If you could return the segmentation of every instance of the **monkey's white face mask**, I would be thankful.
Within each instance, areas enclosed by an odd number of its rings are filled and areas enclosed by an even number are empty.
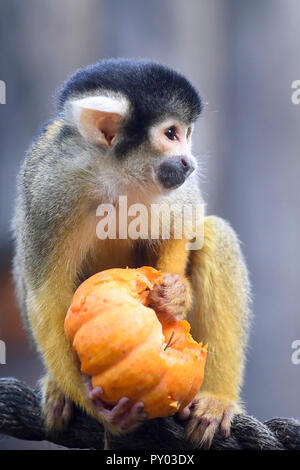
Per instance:
[[[188,126],[175,118],[170,117],[151,126],[148,130],[148,137],[150,148],[144,158],[138,151],[134,151],[132,156],[124,162],[122,169],[128,178],[134,175],[142,181],[150,188],[154,184],[159,191],[171,191],[182,185],[195,169],[197,165],[196,159],[191,155],[191,140],[192,126]],[[130,104],[124,96],[100,96],[95,95],[71,101],[68,105],[68,117],[76,127],[84,139],[93,144],[109,149],[114,147],[120,137],[123,122],[130,115]],[[111,168],[114,162],[110,162]]]

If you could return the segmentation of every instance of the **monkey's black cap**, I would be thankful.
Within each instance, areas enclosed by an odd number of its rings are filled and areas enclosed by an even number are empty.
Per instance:
[[[149,126],[159,120],[169,117],[176,117],[188,125],[196,120],[202,110],[201,99],[196,90],[184,76],[167,67],[148,60],[126,59],[107,59],[79,70],[67,80],[59,92],[58,99],[58,107],[61,112],[67,99],[77,95],[86,94],[110,90],[111,92],[123,94],[129,101],[131,105],[131,115],[126,126],[126,134],[131,143],[136,145],[142,141]]]

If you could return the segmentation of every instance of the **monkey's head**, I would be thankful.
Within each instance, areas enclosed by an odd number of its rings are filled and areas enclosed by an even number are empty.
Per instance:
[[[150,61],[122,59],[110,59],[77,71],[65,84],[59,93],[59,108],[66,120],[69,131],[65,134],[73,141],[73,152],[77,154],[73,166],[82,166],[94,180],[94,184],[100,188],[104,187],[112,194],[127,194],[131,191],[168,192],[184,184],[196,168],[196,161],[191,152],[191,136],[194,123],[201,111],[201,101],[199,95],[186,78],[166,67]]]

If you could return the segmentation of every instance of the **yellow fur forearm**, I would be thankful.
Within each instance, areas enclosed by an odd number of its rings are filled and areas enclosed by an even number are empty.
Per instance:
[[[161,242],[157,264],[158,269],[164,272],[173,274],[178,274],[185,278],[188,258],[188,253],[186,247],[187,240],[183,239],[172,239]]]
[[[186,275],[186,270],[188,263],[188,252],[186,248],[187,240],[183,239],[172,239],[162,242],[159,253],[157,264],[157,268],[163,272],[173,274],[178,274],[185,280],[186,284],[186,297],[185,310],[184,315],[188,312],[192,302],[192,291],[190,281]],[[173,300],[176,301],[176,298]]]

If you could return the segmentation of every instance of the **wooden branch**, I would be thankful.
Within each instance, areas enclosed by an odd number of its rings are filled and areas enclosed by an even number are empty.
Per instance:
[[[46,440],[68,448],[103,449],[104,435],[103,426],[97,421],[76,409],[71,423],[68,429],[58,434],[53,432],[47,432],[44,425],[40,407],[40,396],[39,391],[30,389],[25,383],[13,378],[1,378],[0,383],[0,433],[21,439],[37,441]],[[227,449],[300,449],[300,421],[295,419],[275,418],[263,424],[254,418],[246,415],[238,415],[233,419],[231,436],[225,440],[217,433],[211,448],[216,450]],[[120,437],[110,436],[110,447],[114,450],[140,450],[144,449],[159,450],[177,450],[192,449],[191,445],[184,441],[184,429],[182,424],[177,422],[174,418],[148,420],[138,431]]]

